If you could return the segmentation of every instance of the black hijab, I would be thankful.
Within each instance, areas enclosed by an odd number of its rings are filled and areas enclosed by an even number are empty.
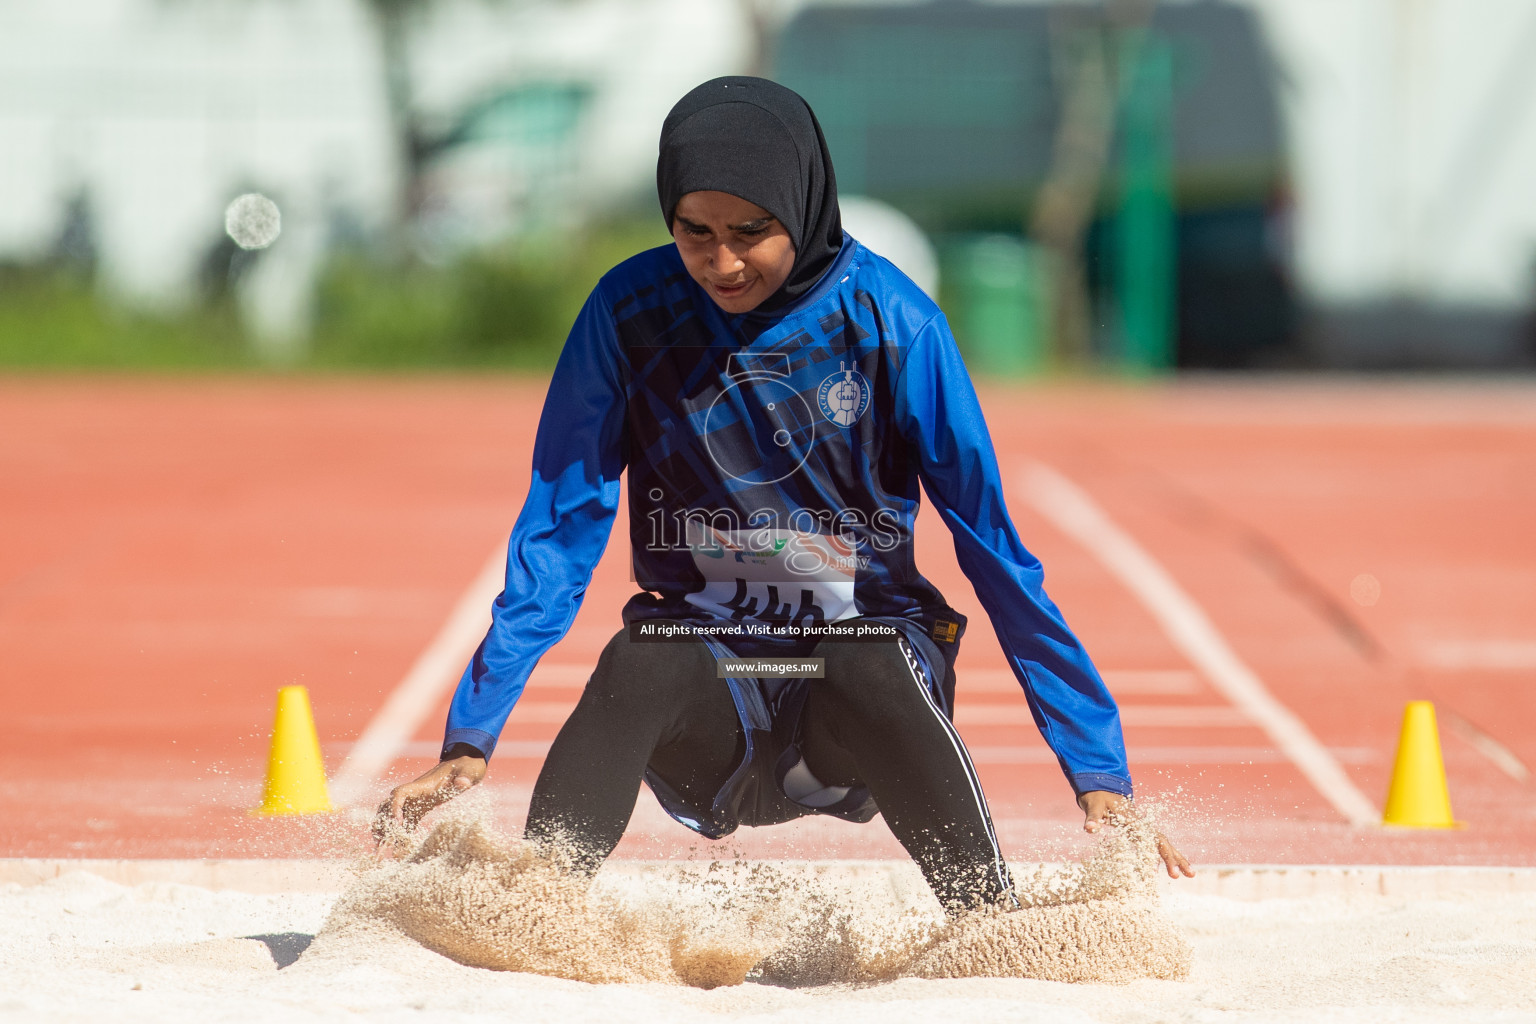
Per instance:
[[[755,309],[765,313],[783,306],[811,289],[838,255],[843,238],[832,164],[820,126],[807,103],[794,91],[765,79],[735,76],[718,78],[693,89],[674,106],[663,124],[657,170],[658,197],[670,232],[679,200],[689,192],[710,190],[728,193],[764,208],[781,222],[791,237],[797,256],[783,286]]]

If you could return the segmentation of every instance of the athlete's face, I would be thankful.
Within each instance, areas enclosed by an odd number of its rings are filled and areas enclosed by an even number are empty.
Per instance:
[[[700,191],[685,194],[678,203],[673,220],[673,237],[690,276],[728,313],[742,313],[753,309],[776,292],[786,280],[794,264],[795,252],[789,233],[777,219],[761,207],[733,195],[717,191]]]

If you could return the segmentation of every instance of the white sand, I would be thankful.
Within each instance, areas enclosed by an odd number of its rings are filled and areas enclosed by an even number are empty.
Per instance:
[[[161,882],[125,886],[85,872],[71,872],[37,885],[0,885],[0,1021],[386,1021],[777,1020],[896,1021],[1134,1022],[1187,1021],[1315,1022],[1536,1021],[1536,897],[1525,884],[1489,892],[1489,873],[1466,873],[1467,886],[1444,868],[1416,886],[1356,883],[1371,873],[1236,873],[1165,886],[1162,911],[1194,949],[1188,981],[1139,980],[1119,985],[990,978],[935,980],[909,978],[882,984],[787,988],[753,983],[709,990],[657,983],[602,985],[464,966],[395,933],[327,934],[306,948],[338,901],[335,893],[252,894]],[[921,883],[907,864],[882,868],[834,863],[800,869],[836,889],[886,894],[893,904],[922,902]],[[605,869],[607,891],[632,896],[666,888],[668,870],[616,863]],[[1274,891],[1277,877],[1283,889],[1323,893],[1302,898],[1245,900],[1207,893]],[[1382,890],[1413,888],[1428,895],[1380,895]]]

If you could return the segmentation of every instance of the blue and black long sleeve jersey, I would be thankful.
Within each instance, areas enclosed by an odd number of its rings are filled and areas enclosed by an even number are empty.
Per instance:
[[[641,591],[624,608],[625,622],[662,617],[702,623],[824,623],[860,616],[905,617],[939,640],[954,639],[962,621],[914,565],[912,529],[923,487],[953,534],[960,566],[971,580],[1025,693],[1033,717],[1075,791],[1132,792],[1117,708],[1087,654],[1043,589],[1041,564],[1021,543],[1007,514],[998,465],[975,393],[943,314],[925,294],[888,262],[845,235],[840,255],[813,290],[772,315],[725,313],[692,281],[672,245],[640,253],[604,276],[579,315],[555,370],[538,428],[530,491],[510,538],[505,589],[495,602],[492,627],[461,679],[450,709],[444,747],[465,742],[489,756],[539,657],[569,629],[610,534],[626,469],[633,568]]]

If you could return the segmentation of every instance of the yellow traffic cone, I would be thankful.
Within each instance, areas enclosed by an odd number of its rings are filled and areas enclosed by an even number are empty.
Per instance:
[[[1383,824],[1413,828],[1459,828],[1463,825],[1453,819],[1433,705],[1430,701],[1410,701],[1406,707],[1394,769],[1383,817]]]
[[[263,815],[297,815],[333,811],[328,795],[320,746],[306,687],[288,686],[279,689],[276,714],[262,804],[251,813]]]

